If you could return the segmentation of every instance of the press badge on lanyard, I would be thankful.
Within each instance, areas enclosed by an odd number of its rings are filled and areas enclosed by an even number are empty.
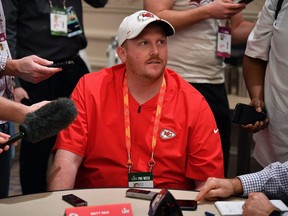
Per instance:
[[[144,187],[153,188],[153,176],[152,172],[143,172],[139,173],[128,173],[128,186],[131,187]]]
[[[125,134],[126,140],[125,138],[127,153],[127,159],[126,166],[128,169],[128,187],[149,187],[153,188],[154,186],[153,179],[153,175],[152,171],[154,166],[157,164],[154,158],[154,154],[156,145],[157,138],[161,115],[166,87],[166,82],[164,77],[162,83],[159,94],[155,117],[152,137],[151,144],[151,148],[152,150],[150,159],[147,164],[149,168],[149,172],[145,172],[133,173],[131,172],[133,165],[131,157],[131,138],[130,125],[129,102],[128,87],[127,76],[126,72],[123,83],[123,92],[124,114]]]
[[[228,58],[231,56],[231,30],[230,26],[229,21],[227,21],[226,26],[220,26],[220,24],[218,28],[217,41],[217,53],[216,51],[217,56],[221,57]]]
[[[66,0],[63,0],[63,8],[55,7],[53,5],[52,0],[49,0],[50,10],[50,29],[51,35],[56,36],[72,37],[80,34],[83,32],[80,24],[76,14],[73,7],[71,6],[67,8],[66,7]]]

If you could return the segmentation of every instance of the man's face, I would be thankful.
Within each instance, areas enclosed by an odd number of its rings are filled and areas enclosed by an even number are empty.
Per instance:
[[[126,70],[127,74],[133,74],[139,77],[151,80],[155,80],[162,76],[165,67],[167,62],[167,39],[165,34],[162,28],[158,25],[152,23],[145,28],[136,38],[127,40],[120,49],[121,50],[118,54],[123,62],[126,64]]]

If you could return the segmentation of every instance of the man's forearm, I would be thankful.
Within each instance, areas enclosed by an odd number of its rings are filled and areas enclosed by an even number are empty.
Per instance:
[[[48,191],[65,190],[69,189],[73,189],[74,185],[74,181],[72,182],[70,178],[66,178],[70,175],[63,175],[56,172],[61,172],[58,170],[54,170],[49,174],[48,181]]]
[[[2,120],[11,121],[19,123],[22,123],[26,115],[29,111],[29,107],[26,106],[22,104],[18,103],[15,102],[2,97],[0,97],[0,111],[1,109],[0,115],[0,119]]]
[[[73,189],[74,185],[74,181],[72,176],[67,173],[67,168],[66,170],[62,167],[58,166],[54,164],[49,171],[48,180],[48,189],[49,191],[62,190],[69,189]]]
[[[249,93],[250,99],[257,98],[261,100],[264,100],[264,83],[265,73],[267,62],[260,59],[253,58],[246,55],[245,54],[243,61],[243,74],[246,86]]]
[[[49,171],[48,172],[48,190],[52,191],[56,190],[73,189],[74,187],[76,175],[79,166],[82,160],[83,159],[79,156],[71,152],[65,150],[59,149],[58,149],[53,160],[52,165]]]
[[[247,41],[248,37],[250,33],[254,27],[255,26],[255,22],[243,21],[232,31],[232,43],[235,44],[245,44]]]
[[[170,22],[176,30],[182,29],[188,27],[197,23],[203,20],[207,19],[211,17],[208,11],[208,7],[207,6],[199,7],[197,8],[184,11],[179,11],[167,9],[161,10],[159,10],[153,7],[147,6],[145,9],[154,13],[158,16]]]

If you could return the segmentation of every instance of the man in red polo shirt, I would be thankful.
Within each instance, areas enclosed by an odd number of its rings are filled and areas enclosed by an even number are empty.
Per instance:
[[[113,187],[133,187],[137,184],[141,187],[170,188],[191,190],[200,188],[209,176],[223,177],[223,160],[219,133],[212,113],[206,101],[202,95],[173,71],[166,68],[167,56],[167,37],[174,34],[173,25],[149,12],[141,10],[125,18],[120,25],[117,36],[118,44],[117,53],[123,63],[94,73],[87,74],[81,79],[72,93],[72,97],[78,109],[78,115],[75,121],[66,129],[59,133],[54,149],[55,157],[49,175],[49,190],[53,190],[77,188]]]

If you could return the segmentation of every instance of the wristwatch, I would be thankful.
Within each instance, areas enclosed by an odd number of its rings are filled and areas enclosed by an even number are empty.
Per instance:
[[[271,214],[268,215],[271,216],[281,216],[282,214],[282,212],[278,210],[274,210]]]

